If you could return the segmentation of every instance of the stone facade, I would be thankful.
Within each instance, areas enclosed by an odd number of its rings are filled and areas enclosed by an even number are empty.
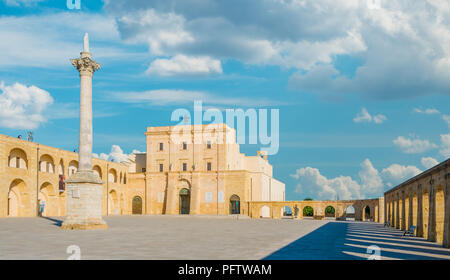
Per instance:
[[[23,217],[37,216],[39,200],[46,202],[44,216],[66,216],[66,197],[67,191],[60,191],[59,188],[61,175],[65,179],[74,174],[78,168],[78,154],[4,135],[0,135],[0,217],[14,216]],[[102,214],[106,215],[108,211],[108,192],[115,191],[120,194],[126,193],[126,182],[129,175],[127,165],[93,158],[93,171],[98,173],[103,182],[102,187]],[[125,202],[121,207],[126,208]]]
[[[410,179],[385,193],[385,214],[392,227],[404,230],[412,226],[416,226],[416,234],[429,240],[441,243],[446,247],[450,247],[450,200],[449,187],[450,174],[449,169],[450,159],[447,160],[436,166]]]

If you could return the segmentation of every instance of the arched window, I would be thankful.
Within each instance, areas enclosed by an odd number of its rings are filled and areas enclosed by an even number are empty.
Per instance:
[[[93,170],[101,179],[102,177],[102,173],[101,168],[97,165],[96,164],[93,168]]]
[[[8,159],[8,166],[14,168],[28,169],[28,164],[26,152],[21,149],[16,148],[11,150]]]
[[[70,176],[73,175],[76,171],[77,173],[78,167],[78,162],[74,160],[69,163],[68,171],[68,175]]]
[[[112,183],[117,183],[117,173],[115,169],[110,169],[108,175],[108,181]]]
[[[40,156],[39,167],[39,171],[53,174],[55,171],[53,158],[49,155],[47,154]]]

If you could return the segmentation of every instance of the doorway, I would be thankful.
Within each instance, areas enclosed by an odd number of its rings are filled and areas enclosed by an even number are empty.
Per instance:
[[[183,188],[180,192],[180,214],[189,214],[190,212],[190,193],[189,189]]]

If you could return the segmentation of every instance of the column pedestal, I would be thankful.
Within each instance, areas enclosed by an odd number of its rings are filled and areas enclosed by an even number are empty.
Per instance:
[[[105,229],[108,227],[106,223],[102,218],[102,199],[103,189],[102,182],[96,173],[92,171],[78,171],[66,181],[67,185],[66,206],[67,204],[67,216],[61,227],[63,229],[77,230],[98,229]]]

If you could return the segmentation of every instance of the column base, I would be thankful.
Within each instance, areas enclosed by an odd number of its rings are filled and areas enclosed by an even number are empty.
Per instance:
[[[102,220],[91,220],[84,222],[86,223],[81,223],[77,221],[71,221],[65,220],[61,227],[61,229],[68,230],[90,230],[105,229],[109,228],[105,221],[101,219]]]
[[[100,179],[93,171],[82,171],[76,173],[65,182],[67,183],[66,198],[67,216],[61,227],[62,229],[69,230],[80,230],[103,229],[109,228],[102,218],[102,201],[103,187]]]

